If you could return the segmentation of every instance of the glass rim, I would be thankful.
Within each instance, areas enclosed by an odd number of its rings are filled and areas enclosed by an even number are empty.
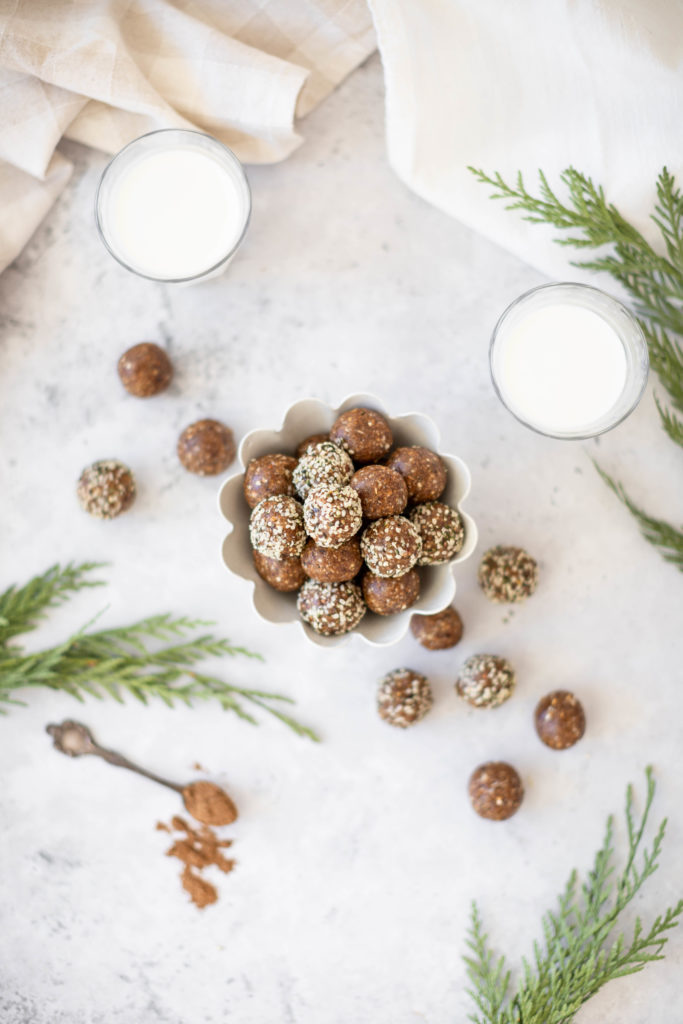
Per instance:
[[[252,206],[251,188],[242,164],[230,147],[207,133],[193,129],[173,128],[162,128],[153,130],[133,139],[112,156],[101,174],[95,197],[95,221],[98,234],[103,244],[111,256],[128,271],[147,280],[168,284],[190,283],[210,276],[232,258],[244,239],[251,218]],[[100,198],[104,182],[118,159],[134,146],[146,139],[167,133],[175,133],[201,137],[222,150],[232,164],[237,170],[244,185],[247,199],[245,220],[241,231],[236,241],[226,255],[205,270],[193,275],[182,277],[157,277],[138,270],[117,254],[109,243],[106,236],[100,215]]]
[[[520,423],[537,434],[559,440],[585,440],[602,435],[620,425],[635,409],[641,400],[647,385],[649,372],[649,354],[645,336],[634,314],[618,299],[609,293],[595,286],[573,281],[550,282],[530,288],[515,299],[507,306],[499,317],[494,327],[489,344],[489,371],[494,390],[505,409]],[[639,347],[645,369],[632,402],[616,419],[612,419],[603,426],[596,430],[565,431],[560,433],[542,429],[527,420],[510,406],[498,384],[494,367],[494,352],[500,329],[507,317],[521,304],[532,296],[542,291],[571,289],[589,292],[614,304],[615,308],[626,317],[634,333],[635,345],[629,350],[622,334],[611,324],[627,354],[635,347]],[[621,395],[625,392],[631,375],[627,366],[627,375]],[[619,402],[618,398],[612,408]]]

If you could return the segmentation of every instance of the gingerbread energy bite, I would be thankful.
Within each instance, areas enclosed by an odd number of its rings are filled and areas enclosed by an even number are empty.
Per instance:
[[[124,387],[133,396],[143,398],[157,395],[168,387],[173,377],[173,368],[167,353],[155,343],[143,342],[129,348],[119,359],[117,366],[119,376]]]
[[[350,486],[340,486],[320,484],[310,490],[304,504],[304,520],[306,532],[319,546],[333,548],[339,547],[358,532],[362,524],[361,502],[356,493]]]
[[[369,571],[362,578],[362,593],[369,610],[375,614],[384,615],[397,614],[412,606],[418,600],[420,593],[420,580],[419,573],[413,569],[397,578],[387,578],[379,576]]]
[[[510,663],[504,658],[486,654],[472,656],[466,660],[460,671],[459,677],[455,685],[456,693],[473,706],[492,708],[501,704],[512,695],[516,682],[515,673]]]
[[[95,518],[108,520],[116,517],[129,509],[133,502],[136,494],[135,480],[130,469],[118,460],[109,459],[97,461],[83,470],[77,485],[77,496],[82,508]]]
[[[459,643],[463,634],[463,624],[459,614],[452,606],[441,612],[430,615],[413,614],[410,624],[411,632],[422,646],[430,650],[439,650],[451,648]]]
[[[416,530],[406,518],[394,516],[373,521],[365,530],[361,539],[361,551],[366,564],[371,571],[377,575],[388,578],[399,577],[410,570],[418,562],[422,549],[422,543]]]
[[[360,407],[345,411],[337,418],[330,431],[330,440],[347,451],[354,460],[359,463],[377,462],[389,452],[393,443],[392,431],[384,417],[370,409]]]
[[[538,564],[523,548],[508,546],[497,546],[486,551],[481,560],[478,571],[478,581],[487,598],[496,603],[517,603],[523,601],[534,593],[538,580]]]
[[[272,558],[262,554],[258,550],[253,550],[253,559],[255,567],[260,576],[275,589],[281,592],[292,592],[298,590],[307,578],[302,566],[301,559],[297,557],[291,557],[280,559]]]
[[[301,557],[301,565],[306,576],[321,582],[341,582],[353,579],[362,568],[363,562],[360,550],[360,544],[357,537],[353,537],[336,548],[329,548],[321,547],[310,538],[307,542]]]
[[[356,491],[360,497],[363,515],[370,520],[401,514],[405,509],[408,499],[408,492],[404,481],[400,474],[385,466],[377,465],[367,465],[358,470],[351,479],[350,484]]]
[[[422,548],[418,562],[420,566],[442,564],[455,558],[462,548],[465,534],[463,522],[457,510],[437,501],[416,505],[410,513],[409,519],[421,538]]]
[[[251,514],[249,528],[252,547],[261,554],[270,558],[279,559],[297,557],[301,555],[306,541],[306,537],[303,520],[303,510],[301,504],[291,497],[283,495],[277,495],[266,498],[255,507]]]
[[[378,712],[381,718],[389,724],[401,728],[406,728],[420,721],[427,713],[433,705],[433,697],[430,685],[426,677],[410,669],[405,668],[392,671],[384,677],[380,685],[377,697]]]
[[[359,587],[351,582],[325,583],[309,579],[300,589],[297,605],[301,618],[317,632],[323,635],[341,635],[355,628],[364,616],[366,609]]]
[[[545,745],[556,750],[568,749],[578,742],[584,734],[586,722],[584,710],[579,700],[570,691],[558,690],[550,693],[540,700],[536,708],[534,717],[537,734]]]
[[[280,453],[272,453],[250,460],[245,473],[243,486],[245,499],[251,509],[266,497],[283,494],[290,496],[294,496],[293,472],[297,464],[297,460],[290,456]]]
[[[226,470],[235,458],[236,450],[233,433],[229,427],[214,419],[202,419],[188,426],[180,435],[177,445],[177,453],[181,463],[187,471],[200,475],[216,475]]]
[[[438,499],[444,491],[447,480],[447,469],[438,454],[422,446],[398,447],[387,459],[386,465],[399,473],[405,482],[410,500],[415,503],[421,503]]]
[[[477,767],[470,777],[468,789],[473,809],[481,817],[496,821],[505,820],[514,815],[521,805],[524,793],[520,776],[512,766],[504,762],[488,762]]]
[[[297,445],[296,452],[297,459],[308,453],[314,446],[322,442],[329,440],[329,434],[319,433],[309,436]]]
[[[343,486],[349,483],[353,474],[353,464],[348,454],[341,448],[329,441],[324,441],[310,448],[307,453],[301,456],[296,464],[293,475],[293,483],[297,493],[304,500],[314,487],[321,484]]]

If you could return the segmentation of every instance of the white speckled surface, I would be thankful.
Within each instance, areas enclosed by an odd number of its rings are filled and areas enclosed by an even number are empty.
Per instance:
[[[552,443],[524,429],[498,404],[489,382],[486,358],[489,330],[504,305],[542,277],[408,193],[387,168],[383,146],[381,69],[375,56],[304,124],[307,143],[284,165],[249,169],[255,212],[246,245],[225,277],[193,289],[161,288],[127,274],[106,255],[92,228],[92,197],[105,157],[70,145],[78,165],[74,183],[15,266],[0,277],[2,486],[1,587],[42,570],[57,559],[107,559],[110,587],[79,596],[52,616],[33,643],[52,643],[107,604],[102,623],[117,624],[165,609],[217,619],[223,632],[265,653],[268,663],[225,664],[232,678],[296,695],[299,714],[324,734],[320,747],[298,739],[273,721],[254,729],[208,706],[190,710],[90,702],[81,708],[66,697],[35,691],[0,724],[0,1018],[4,1024],[450,1024],[467,1016],[461,955],[470,899],[476,897],[495,946],[518,952],[538,934],[538,919],[574,865],[588,867],[608,810],[621,808],[625,783],[653,761],[660,781],[656,812],[672,818],[662,866],[637,904],[646,918],[680,895],[683,828],[680,576],[651,550],[591,468],[594,453],[656,514],[680,508],[680,454],[662,438],[650,392],[632,419],[597,444]],[[225,419],[240,436],[306,394],[331,402],[362,388],[374,391],[396,408],[422,409],[439,424],[445,450],[461,453],[474,474],[469,508],[480,529],[481,543],[521,543],[541,560],[538,596],[511,616],[487,603],[476,587],[476,556],[462,567],[458,602],[467,630],[458,649],[433,655],[406,638],[393,650],[315,648],[292,626],[265,628],[221,566],[218,551],[224,526],[216,510],[217,481],[187,476],[174,457],[179,429],[202,414]],[[238,870],[220,883],[221,901],[201,914],[185,902],[164,836],[153,827],[179,808],[174,794],[96,761],[70,761],[53,752],[43,726],[70,714],[85,720],[103,742],[176,779],[190,778],[195,760],[228,785],[243,813],[234,830]],[[580,1023],[667,1024],[682,1017],[683,936],[674,932],[666,962],[607,988],[577,1016]],[[132,465],[141,489],[132,512],[112,523],[91,522],[76,507],[73,486],[84,463],[111,455]],[[393,732],[372,707],[377,677],[403,663],[429,674],[436,690],[435,710],[412,732]],[[460,661],[481,649],[505,654],[518,668],[518,694],[491,714],[464,708],[451,689]],[[465,784],[472,767],[490,757],[513,761],[528,791],[521,813],[506,824],[483,823],[469,809]],[[588,735],[574,750],[559,754],[542,747],[531,728],[532,709],[543,692],[561,686],[575,689],[588,710]],[[167,343],[178,373],[168,394],[146,402],[125,395],[114,371],[121,350],[144,338]]]

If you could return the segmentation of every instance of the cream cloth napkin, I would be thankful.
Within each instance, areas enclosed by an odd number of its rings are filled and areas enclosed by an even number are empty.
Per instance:
[[[166,127],[198,128],[227,143],[244,162],[273,162],[284,158],[302,142],[294,127],[294,117],[306,114],[376,48],[372,21],[365,0],[0,0],[0,271],[14,259],[67,182],[72,166],[55,148],[62,136],[111,153],[143,133]]]
[[[370,0],[386,77],[389,160],[399,176],[424,198],[547,273],[576,279],[582,275],[568,264],[577,252],[552,244],[553,230],[528,224],[488,198],[490,189],[477,183],[466,169],[467,164],[498,172],[509,182],[521,168],[529,190],[537,194],[538,167],[556,184],[559,172],[571,164],[604,186],[609,199],[651,239],[658,235],[648,218],[655,201],[654,182],[665,163],[683,188],[683,2],[677,0],[416,0]]]

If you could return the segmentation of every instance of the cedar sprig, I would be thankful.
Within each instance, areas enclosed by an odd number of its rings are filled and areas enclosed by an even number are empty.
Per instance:
[[[81,701],[87,696],[98,698],[110,697],[120,702],[128,695],[146,705],[150,699],[159,699],[171,708],[179,702],[189,706],[198,701],[214,700],[224,709],[253,724],[258,723],[251,709],[266,711],[300,735],[318,740],[313,730],[297,721],[281,709],[281,704],[293,704],[292,699],[283,695],[237,686],[214,675],[197,671],[194,666],[208,657],[240,656],[262,660],[260,655],[204,630],[208,622],[165,614],[150,617],[129,626],[89,632],[90,623],[59,646],[27,655],[16,645],[0,646],[0,714],[4,705],[24,703],[17,696],[17,691],[41,686],[64,692]],[[97,566],[94,562],[78,566],[55,567],[23,588],[10,587],[0,599],[10,598],[3,604],[5,628],[11,638],[35,627],[37,614],[81,587],[95,584],[83,578]],[[29,597],[18,601],[14,597],[23,593]]]
[[[103,581],[86,578],[88,573],[103,567],[103,563],[88,562],[77,565],[70,563],[63,567],[54,564],[44,573],[35,577],[23,586],[12,585],[0,595],[0,657],[7,656],[8,652],[7,643],[15,636],[29,632],[37,627],[49,608],[54,607],[64,602],[75,592],[84,588],[96,587],[104,585]]]
[[[469,991],[477,1010],[468,1017],[475,1024],[570,1024],[581,1007],[609,981],[640,971],[649,963],[662,959],[669,932],[678,924],[683,911],[683,899],[660,915],[646,928],[638,916],[629,937],[618,929],[621,915],[658,867],[667,821],[663,819],[649,848],[642,846],[655,791],[652,768],[646,768],[647,793],[641,818],[636,817],[632,785],[627,788],[625,815],[629,850],[624,868],[616,876],[613,816],[608,818],[603,842],[584,881],[580,882],[577,872],[572,872],[555,909],[546,913],[542,920],[543,939],[534,943],[532,956],[522,961],[521,976],[515,992],[509,996],[510,976],[504,956],[496,957],[489,948],[476,905],[473,905],[467,943],[471,955],[464,956],[470,986]]]

